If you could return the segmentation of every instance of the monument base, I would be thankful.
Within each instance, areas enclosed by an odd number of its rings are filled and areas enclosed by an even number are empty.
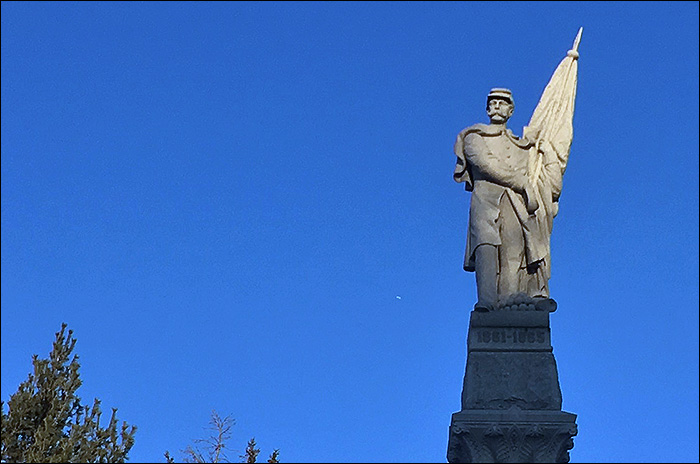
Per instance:
[[[447,458],[449,463],[569,463],[569,451],[573,446],[573,437],[577,434],[576,415],[561,410],[562,400],[556,364],[551,343],[549,320],[550,311],[537,310],[535,305],[531,307],[510,306],[494,312],[472,312],[467,340],[467,360],[462,395],[462,411],[453,414],[450,427]]]
[[[449,463],[569,463],[569,451],[573,446],[573,437],[577,434],[576,415],[562,411],[548,411],[522,410],[516,407],[506,410],[464,410],[453,414],[450,429],[447,457]]]

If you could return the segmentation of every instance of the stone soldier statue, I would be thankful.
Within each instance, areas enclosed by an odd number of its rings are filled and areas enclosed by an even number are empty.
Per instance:
[[[476,311],[489,311],[501,307],[515,296],[522,295],[539,309],[550,308],[554,301],[549,299],[548,281],[550,273],[549,239],[552,219],[555,214],[563,173],[555,151],[549,141],[538,139],[540,128],[535,127],[525,128],[527,135],[518,139],[505,124],[513,113],[514,103],[511,91],[503,88],[493,88],[487,97],[487,112],[491,124],[477,124],[467,127],[459,133],[454,147],[457,160],[453,180],[465,183],[466,191],[472,191],[464,269],[476,273],[478,303],[474,306]],[[537,176],[533,177],[533,165],[537,165]]]

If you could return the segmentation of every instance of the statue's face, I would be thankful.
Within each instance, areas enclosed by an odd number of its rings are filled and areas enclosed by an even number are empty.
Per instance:
[[[491,98],[488,102],[487,113],[492,123],[499,124],[503,124],[512,116],[514,107],[513,104],[506,100],[498,98]]]

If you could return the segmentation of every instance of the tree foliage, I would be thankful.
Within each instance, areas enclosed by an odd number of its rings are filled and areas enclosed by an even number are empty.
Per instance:
[[[194,439],[195,445],[189,445],[182,452],[184,455],[184,462],[189,463],[229,463],[228,457],[226,452],[227,446],[227,442],[231,437],[231,429],[236,422],[230,415],[223,418],[215,411],[212,411],[208,428],[211,432],[210,436],[205,439]],[[254,437],[249,440],[244,455],[238,456],[246,463],[256,463],[260,450],[257,446]],[[274,449],[268,459],[267,463],[279,463],[279,449]],[[168,451],[164,453],[167,463],[174,463],[175,461]],[[204,451],[200,450],[199,445],[205,447]]]
[[[246,447],[244,456],[239,457],[244,458],[246,463],[256,463],[258,454],[260,453],[260,449],[256,447],[255,439],[253,436],[249,441]]]
[[[76,342],[70,329],[67,334],[65,322],[58,332],[48,359],[41,359],[33,355],[33,371],[7,402],[9,412],[5,413],[5,404],[1,403],[1,439],[0,449],[2,462],[123,463],[128,459],[127,455],[134,443],[135,426],[128,426],[125,421],[119,426],[114,407],[107,428],[99,427],[102,413],[99,400],[95,399],[92,407],[81,404],[76,392],[81,385],[77,355],[71,356]]]

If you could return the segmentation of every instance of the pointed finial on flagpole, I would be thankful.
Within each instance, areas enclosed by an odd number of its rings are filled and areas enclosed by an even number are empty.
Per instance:
[[[583,29],[583,27],[580,27],[580,28],[575,39],[572,49],[575,51],[577,51],[580,41]]]
[[[580,27],[580,28],[574,41],[574,43],[572,49],[567,52],[567,56],[577,59],[579,56],[579,54],[577,50],[579,45],[582,33],[583,27]]]

